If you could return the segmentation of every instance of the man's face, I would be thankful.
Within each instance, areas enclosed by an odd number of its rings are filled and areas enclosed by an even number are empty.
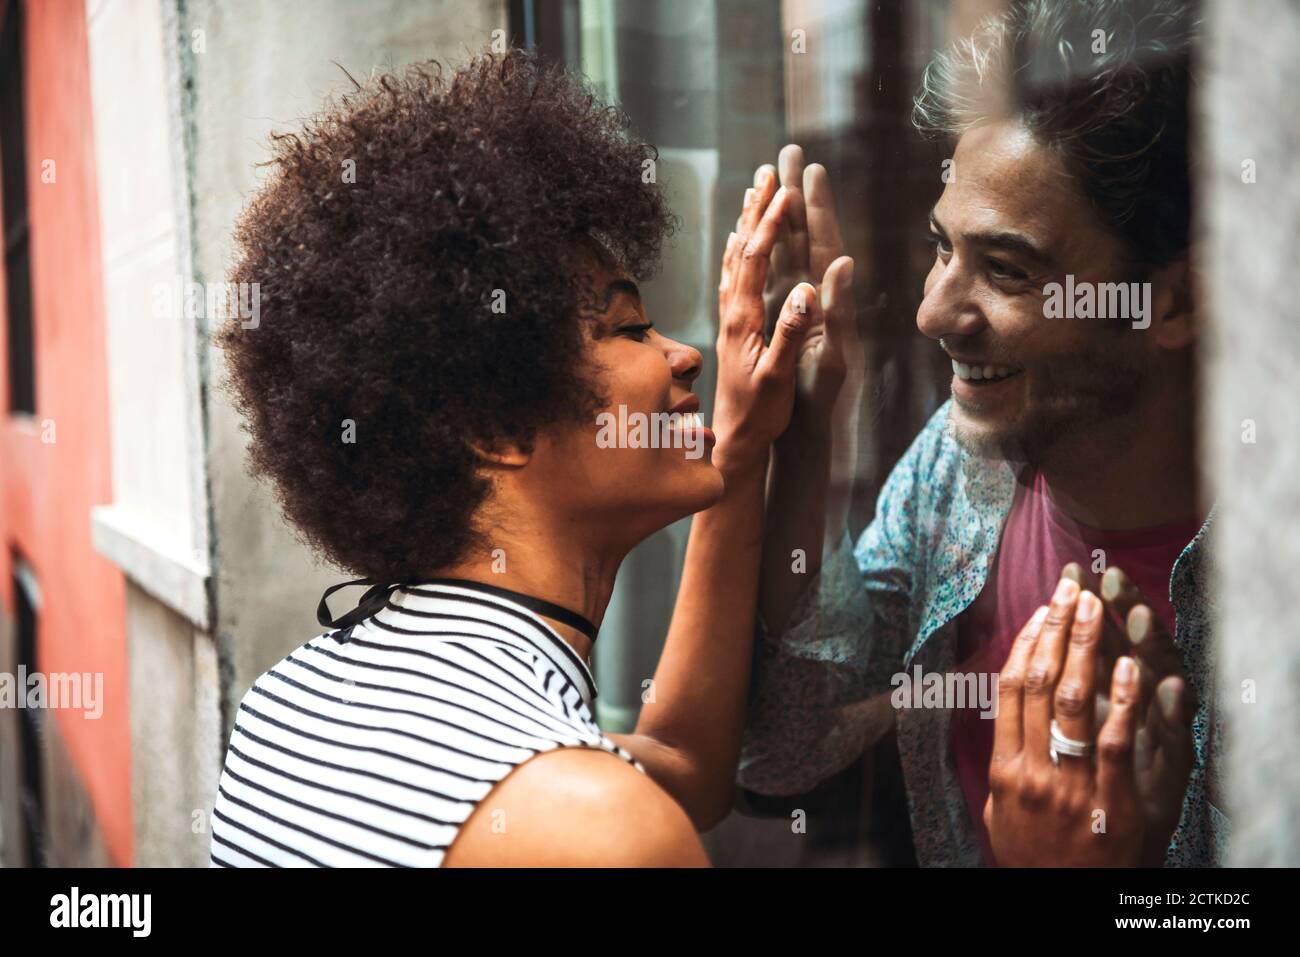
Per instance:
[[[1119,241],[1102,227],[1056,153],[1036,142],[1020,124],[1006,122],[975,127],[961,137],[954,156],[953,176],[933,210],[929,233],[937,251],[916,320],[921,331],[941,344],[954,363],[950,427],[965,447],[982,456],[1023,459],[1038,463],[1073,436],[1132,414],[1141,401],[1153,360],[1143,336],[1124,320],[1089,318],[1046,318],[1044,287],[1073,275],[1075,284],[1127,281]]]

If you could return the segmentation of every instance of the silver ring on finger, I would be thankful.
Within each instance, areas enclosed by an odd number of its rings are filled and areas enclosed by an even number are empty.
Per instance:
[[[1092,743],[1069,738],[1063,735],[1056,720],[1052,719],[1050,727],[1050,738],[1049,753],[1053,764],[1059,766],[1059,756],[1064,755],[1072,757],[1088,757],[1092,755],[1095,749]]]

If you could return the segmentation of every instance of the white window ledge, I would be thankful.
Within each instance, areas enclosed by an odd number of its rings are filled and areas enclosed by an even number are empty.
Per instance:
[[[92,539],[95,550],[116,564],[135,584],[201,629],[208,630],[209,624],[206,584],[211,571],[206,562],[178,553],[172,544],[162,541],[156,532],[119,505],[92,507]]]

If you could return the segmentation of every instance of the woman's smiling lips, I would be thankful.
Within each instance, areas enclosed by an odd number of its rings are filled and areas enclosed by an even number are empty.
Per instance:
[[[690,393],[668,410],[670,414],[675,414],[681,417],[678,424],[672,427],[678,428],[685,432],[699,432],[703,438],[711,447],[716,445],[717,440],[714,432],[704,424],[699,414],[700,400],[695,394]]]
[[[668,410],[669,413],[685,414],[698,412],[700,408],[700,401],[697,395],[689,392],[685,397]]]
[[[709,427],[705,426],[696,413],[694,428],[698,430],[704,439],[711,447],[716,446],[717,440],[715,433]]]

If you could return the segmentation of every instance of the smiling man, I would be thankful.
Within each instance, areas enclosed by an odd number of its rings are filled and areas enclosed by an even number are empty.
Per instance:
[[[1197,480],[1194,306],[1188,269],[1190,206],[1187,130],[1191,22],[1184,4],[1166,0],[1018,1],[931,63],[915,103],[914,122],[923,133],[955,143],[945,189],[929,218],[935,255],[915,322],[952,360],[951,395],[899,461],[879,498],[874,520],[854,545],[844,533],[845,501],[830,490],[831,461],[851,444],[858,348],[849,324],[813,332],[804,347],[794,419],[773,452],[760,612],[765,625],[740,770],[741,786],[763,794],[799,795],[848,765],[896,723],[916,852],[921,865],[1009,864],[1207,865],[1220,861],[1228,823],[1212,802],[1218,743],[1209,652],[1208,519]],[[782,182],[799,190],[793,226],[775,255],[776,275],[819,274],[840,244],[823,172],[788,146],[780,161]],[[891,707],[887,699],[900,673],[1001,674],[997,720],[935,694],[916,707]],[[1060,291],[1069,286],[1084,308],[1060,310]],[[1114,288],[1137,283],[1139,295],[1120,298]]]

